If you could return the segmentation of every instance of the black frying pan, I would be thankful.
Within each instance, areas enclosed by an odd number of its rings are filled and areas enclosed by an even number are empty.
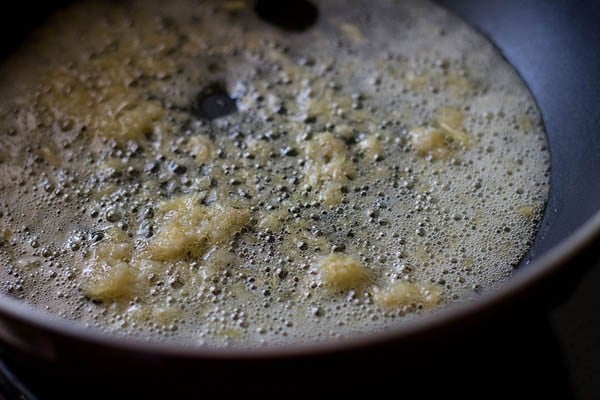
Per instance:
[[[529,85],[542,113],[551,150],[551,190],[546,212],[533,247],[510,282],[499,291],[470,304],[462,305],[391,332],[355,338],[347,341],[272,350],[233,351],[184,348],[180,346],[134,342],[91,332],[44,314],[31,311],[12,299],[0,298],[0,338],[4,354],[15,366],[38,369],[57,394],[74,381],[87,384],[87,391],[71,393],[116,393],[115,385],[151,394],[183,392],[224,394],[264,394],[281,391],[281,396],[314,394],[326,387],[340,394],[353,394],[365,385],[375,394],[381,389],[400,390],[419,387],[427,393],[437,389],[450,395],[453,382],[464,389],[490,375],[476,372],[484,367],[496,373],[486,359],[502,362],[503,342],[486,343],[482,338],[491,331],[531,338],[530,344],[540,342],[533,333],[521,329],[528,320],[537,318],[567,295],[572,284],[596,258],[600,232],[600,87],[600,5],[597,1],[552,0],[440,0],[441,4],[463,17],[489,37],[503,52]],[[15,48],[20,38],[59,3],[32,4],[23,1],[14,12],[4,14],[0,51],[5,54]],[[565,387],[552,385],[554,371],[546,371],[547,377],[536,393],[560,396]],[[516,375],[506,371],[509,381],[531,372],[518,366],[529,365],[525,359],[512,360]],[[457,367],[464,356],[470,361],[467,368]],[[531,382],[533,375],[528,375],[522,382]]]

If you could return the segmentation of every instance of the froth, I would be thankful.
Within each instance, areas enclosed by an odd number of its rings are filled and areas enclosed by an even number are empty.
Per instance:
[[[49,22],[41,34],[2,67],[2,102],[0,109],[2,190],[0,248],[2,291],[40,308],[112,333],[154,340],[173,340],[212,345],[262,345],[278,342],[313,341],[395,326],[453,302],[469,301],[503,283],[522,259],[535,234],[548,193],[549,157],[540,117],[532,97],[513,69],[484,38],[438,7],[423,1],[381,2],[381,9],[362,2],[351,10],[341,1],[323,1],[319,25],[293,37],[262,24],[249,9],[179,0],[172,2],[133,2],[125,8],[98,3],[74,6]],[[230,115],[208,121],[193,111],[204,94],[216,85],[237,105]],[[322,272],[329,261],[330,276]]]

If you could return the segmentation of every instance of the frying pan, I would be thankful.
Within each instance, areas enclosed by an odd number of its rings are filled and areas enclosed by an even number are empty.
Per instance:
[[[373,394],[386,383],[407,386],[423,377],[413,371],[425,371],[433,380],[456,376],[449,371],[459,362],[460,352],[447,352],[464,337],[475,337],[484,329],[497,329],[508,334],[519,334],[519,321],[539,315],[563,300],[586,269],[597,257],[600,232],[600,93],[600,5],[597,1],[543,0],[439,0],[440,4],[460,16],[490,38],[521,75],[533,94],[542,113],[551,152],[551,186],[546,211],[533,246],[509,282],[500,289],[473,302],[456,306],[393,330],[334,342],[248,350],[190,348],[175,344],[148,343],[109,336],[31,309],[8,297],[0,297],[0,339],[4,356],[20,367],[37,369],[62,390],[75,381],[88,386],[81,395],[112,393],[108,388],[132,389],[145,394],[174,393],[265,394],[281,389],[282,395],[313,394],[320,388],[328,388],[342,394],[365,383]],[[15,48],[25,33],[62,2],[29,3],[25,0],[3,15],[0,53],[5,55]],[[504,324],[508,315],[517,315],[508,328]],[[433,374],[440,365],[445,365],[443,374]],[[484,354],[495,346],[482,347]],[[452,362],[441,362],[447,356]]]

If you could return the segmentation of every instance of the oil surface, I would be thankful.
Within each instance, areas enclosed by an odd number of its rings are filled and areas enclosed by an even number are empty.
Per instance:
[[[0,67],[0,256],[2,292],[51,312],[118,335],[217,346],[254,345],[317,340],[394,326],[453,302],[468,301],[505,281],[531,244],[546,201],[549,181],[549,155],[538,110],[525,85],[493,46],[464,23],[427,1],[371,2],[331,0],[316,3],[313,18],[299,30],[271,23],[248,2],[176,0],[78,4],[53,16],[23,47]]]

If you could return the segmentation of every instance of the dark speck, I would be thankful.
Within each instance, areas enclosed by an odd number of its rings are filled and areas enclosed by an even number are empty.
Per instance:
[[[185,174],[183,173],[187,172],[187,167],[183,165],[179,164],[175,162],[170,162],[169,165],[170,170],[174,173],[178,175]]]
[[[160,168],[160,164],[157,162],[151,162],[147,164],[146,165],[144,169],[145,171],[150,173],[154,173],[158,172]]]
[[[192,106],[192,113],[196,116],[202,119],[213,120],[233,113],[237,111],[236,101],[230,97],[225,88],[224,82],[214,82],[207,85],[196,97]]]
[[[286,146],[281,149],[281,155],[284,156],[294,157],[298,155],[298,151],[294,148],[287,146]]]
[[[101,231],[96,231],[91,234],[91,239],[93,242],[97,242],[103,239],[104,235],[105,234]]]
[[[289,0],[285,1],[279,0],[257,0],[255,6],[255,11],[262,20],[278,27],[288,31],[299,32],[305,31],[315,24],[318,18],[318,10],[316,6],[310,2],[305,0]]]

